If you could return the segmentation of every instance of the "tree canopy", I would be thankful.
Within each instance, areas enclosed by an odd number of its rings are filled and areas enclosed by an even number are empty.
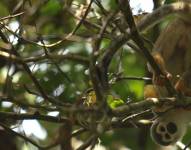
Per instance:
[[[92,149],[99,146],[103,149],[115,150],[130,149],[155,149],[156,146],[150,137],[149,128],[152,122],[153,115],[151,109],[155,104],[152,100],[144,101],[143,95],[143,91],[145,83],[151,83],[150,75],[146,68],[148,60],[157,69],[150,53],[154,43],[160,32],[166,25],[171,20],[175,17],[176,10],[166,11],[164,6],[171,6],[175,2],[171,0],[166,0],[162,5],[160,0],[154,0],[154,9],[152,13],[143,12],[140,7],[139,14],[133,15],[128,0],[40,0],[1,0],[0,5],[0,120],[0,148],[8,150],[49,149],[56,150],[60,149],[65,150],[84,150],[88,148]],[[189,141],[188,133],[184,139],[185,143]],[[35,124],[40,129],[34,128]],[[43,135],[39,136],[36,131]],[[33,132],[28,133],[29,129]]]

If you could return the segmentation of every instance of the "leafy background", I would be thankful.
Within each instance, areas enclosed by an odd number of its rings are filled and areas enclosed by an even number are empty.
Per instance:
[[[44,39],[45,43],[54,43],[64,36],[72,32],[79,21],[74,16],[82,17],[80,13],[86,10],[89,1],[83,0],[0,0],[0,17],[4,17],[15,13],[24,12],[23,15],[2,21],[8,26],[17,33],[22,29],[22,36],[32,41],[36,41],[40,38]],[[61,60],[41,60],[37,62],[28,63],[28,65],[35,76],[48,95],[54,96],[63,102],[72,104],[84,91],[92,86],[89,75],[88,65],[70,60]],[[49,115],[63,115],[56,111],[44,110],[36,108],[32,108],[27,104],[44,104],[43,98],[27,92],[26,88],[34,92],[34,84],[23,70],[21,66],[17,65],[0,57],[0,87],[2,96],[6,95],[15,97],[15,101],[5,102],[2,98],[1,102],[0,111],[20,113],[31,112],[38,112]],[[100,137],[100,142],[103,147],[98,149],[119,150],[134,149],[132,150],[155,149],[155,145],[151,140],[149,134],[148,127],[138,128],[125,128],[113,130],[107,132]],[[141,54],[136,52],[125,44],[116,54],[109,68],[109,75],[111,80],[116,74],[121,73],[125,76],[139,77],[148,76],[146,68],[146,61]],[[60,125],[42,121],[34,122],[6,120],[4,117],[1,122],[5,123],[14,129],[14,130],[23,134],[43,145],[47,145],[56,140],[56,134]],[[56,54],[77,54],[89,59],[92,49],[89,39],[99,32],[95,27],[82,24],[75,34],[83,39],[78,41],[67,40],[53,47],[48,48],[48,52]],[[111,93],[127,102],[130,100],[132,102],[143,100],[143,90],[145,82],[137,80],[121,80],[112,85],[111,89]],[[7,36],[20,54],[24,58],[39,56],[44,54],[44,49],[38,45],[28,43],[20,44],[20,41],[14,35],[7,31],[3,31]],[[96,25],[102,25],[102,20],[106,18],[102,10],[94,3],[92,9],[87,18],[88,21]],[[28,150],[38,149],[37,148],[21,139],[12,135],[8,138],[16,140],[17,149]],[[100,1],[107,13],[117,10],[117,3],[113,0]],[[156,38],[154,29],[142,34],[153,43]],[[89,136],[85,134],[75,138],[74,144],[79,143]],[[107,48],[111,39],[104,39],[101,44],[101,49]],[[160,24],[159,29],[162,29],[171,18],[167,18]],[[0,48],[8,46],[1,40],[0,41]],[[8,78],[8,74],[11,70],[16,72]],[[188,133],[184,139],[187,143],[190,137]],[[173,0],[166,0],[165,5],[174,2]],[[26,132],[26,128],[30,128],[32,132]],[[51,149],[55,150],[59,149],[59,145]],[[140,9],[139,14],[143,14],[143,10]],[[0,141],[4,141],[2,136],[0,136]],[[35,124],[40,127],[34,129]],[[147,45],[151,49],[152,45]],[[38,134],[34,133],[38,130]]]

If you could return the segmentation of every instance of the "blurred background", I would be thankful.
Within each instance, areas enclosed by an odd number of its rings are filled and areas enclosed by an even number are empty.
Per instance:
[[[0,30],[1,30],[0,49],[10,54],[15,52],[10,50],[10,44],[26,63],[32,73],[36,78],[47,94],[60,100],[67,104],[71,104],[76,103],[76,100],[84,91],[92,86],[89,75],[89,71],[87,62],[89,59],[92,51],[91,38],[98,33],[99,29],[109,13],[113,12],[118,8],[115,0],[95,0],[86,18],[86,23],[82,24],[72,37],[66,40],[62,40],[70,33],[73,32],[88,7],[90,0],[0,0],[0,19],[8,16],[8,19],[1,19]],[[57,117],[67,115],[60,111],[46,103],[36,90],[33,82],[24,70],[21,64],[17,63],[11,59],[6,59],[0,55],[0,112],[11,112],[17,114],[23,114],[27,113],[40,114]],[[101,136],[97,145],[93,150],[148,150],[157,149],[155,144],[151,141],[149,133],[149,126],[139,128],[121,128],[109,131]],[[5,124],[17,133],[21,134],[31,139],[40,145],[44,146],[53,145],[48,149],[55,150],[59,150],[60,146],[55,144],[59,136],[60,128],[61,124],[45,121],[40,121],[27,119],[21,120],[7,118],[2,115],[0,117],[0,122]],[[140,53],[136,51],[126,43],[116,54],[111,63],[109,70],[109,74],[110,80],[120,74],[131,77],[140,77],[149,76],[146,67],[146,61]],[[119,97],[127,102],[132,101],[134,102],[143,100],[143,90],[145,81],[141,80],[124,80],[113,83],[111,89],[113,94],[117,97]],[[40,149],[29,142],[11,132],[7,135],[1,127],[0,132],[0,149],[5,150],[36,150]],[[145,15],[151,12],[162,4],[172,3],[173,0],[158,1],[146,0],[131,0],[130,3],[134,15],[134,19],[138,21]],[[142,33],[149,41],[147,46],[151,50],[152,46],[161,30],[174,16],[165,19],[158,25],[148,31]],[[77,148],[88,138],[89,134],[84,134],[72,138],[72,146]],[[100,48],[104,51],[110,43],[110,38],[103,38]],[[112,24],[108,30],[109,36],[121,34]],[[69,55],[81,56],[79,59],[68,58],[68,59],[58,57],[58,55]],[[114,21],[121,23],[121,14],[118,14]],[[51,54],[52,58],[45,59],[46,52]],[[184,139],[185,143],[189,141],[189,135],[187,134]],[[14,17],[8,15],[21,14]],[[47,45],[48,49],[42,46]]]

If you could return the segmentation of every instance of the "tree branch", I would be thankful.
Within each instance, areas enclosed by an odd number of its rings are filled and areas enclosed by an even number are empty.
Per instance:
[[[42,115],[37,112],[36,112],[32,114],[27,113],[23,114],[18,114],[10,112],[4,112],[0,111],[0,119],[4,120],[5,119],[21,120],[40,120],[49,122],[60,123],[64,123],[65,121],[69,121],[69,119],[62,117],[56,117],[44,115]]]
[[[51,53],[47,55],[43,55],[35,56],[24,58],[20,58],[8,52],[2,51],[0,51],[0,56],[1,56],[8,60],[10,59],[15,62],[20,63],[26,63],[42,61],[47,59],[48,60],[50,58],[54,60],[59,61],[69,60],[77,62],[88,66],[89,65],[89,61],[87,57],[82,56],[75,54],[63,54],[65,55],[59,54],[51,54]]]
[[[114,115],[115,116],[126,116],[132,112],[139,111],[143,110],[150,109],[155,106],[160,106],[165,104],[174,107],[183,107],[181,108],[187,107],[191,105],[191,97],[183,97],[181,100],[175,97],[172,97],[168,98],[149,98],[145,100],[139,102],[131,103],[127,105],[120,106],[113,110],[112,112]]]

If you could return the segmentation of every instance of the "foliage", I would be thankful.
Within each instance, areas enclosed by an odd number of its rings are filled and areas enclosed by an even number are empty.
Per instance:
[[[102,1],[96,0],[91,4],[89,0],[1,0],[0,3],[0,57],[0,85],[1,93],[0,98],[1,102],[0,111],[0,125],[5,129],[6,133],[13,135],[12,146],[16,141],[17,149],[42,149],[42,147],[49,149],[56,149],[70,150],[70,139],[72,135],[72,146],[78,147],[78,150],[85,149],[86,145],[92,147],[99,143],[97,139],[100,137],[100,144],[109,150],[122,149],[123,147],[135,149],[153,149],[154,145],[150,139],[148,125],[140,125],[138,130],[136,127],[136,122],[142,115],[128,120],[124,123],[120,124],[123,119],[137,113],[136,111],[121,117],[113,117],[112,110],[122,105],[128,105],[129,103],[138,102],[143,99],[143,90],[145,81],[141,78],[146,74],[146,61],[140,52],[135,49],[138,46],[132,41],[126,42],[115,49],[114,57],[108,55],[106,59],[109,63],[108,69],[103,75],[104,66],[101,66],[105,55],[109,52],[113,42],[118,40],[119,36],[124,34],[124,30],[129,27],[119,11],[118,3],[112,0]],[[26,135],[23,125],[24,121],[30,119],[37,119],[39,124],[47,134],[43,140],[34,134]],[[152,33],[146,32],[143,36],[152,42]],[[152,113],[144,113],[144,119],[152,119]],[[108,85],[102,85],[101,81],[107,81]],[[94,90],[93,96],[88,92]],[[81,147],[76,145],[82,141]],[[34,128],[32,124],[27,128]],[[51,112],[57,115],[50,116]],[[11,129],[16,128],[17,133]],[[166,0],[166,3],[171,3],[171,1]],[[0,141],[4,138],[0,135]],[[111,62],[107,59],[111,57]],[[140,79],[131,79],[135,77]],[[104,87],[102,90],[98,87]],[[106,104],[103,102],[106,98]]]

